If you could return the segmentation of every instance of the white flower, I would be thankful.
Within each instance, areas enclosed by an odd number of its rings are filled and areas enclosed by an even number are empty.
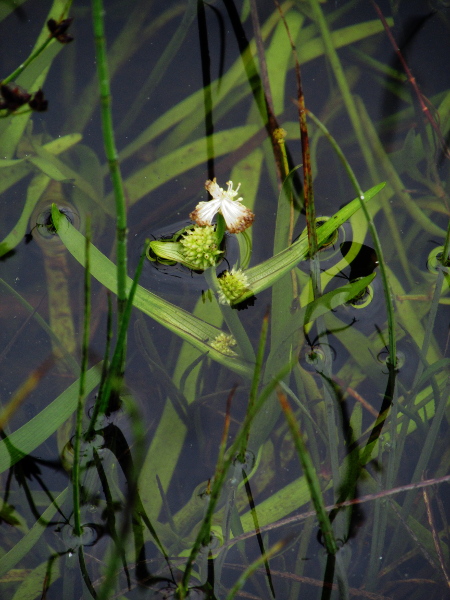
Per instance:
[[[250,210],[241,203],[242,197],[235,199],[241,184],[239,183],[234,191],[232,181],[227,182],[228,188],[226,191],[216,183],[216,177],[213,181],[207,180],[205,184],[205,188],[212,196],[212,200],[204,202],[200,202],[189,216],[191,220],[195,221],[199,226],[211,225],[213,216],[219,212],[223,215],[227,228],[230,233],[238,233],[243,231],[249,227],[253,223],[255,216]]]

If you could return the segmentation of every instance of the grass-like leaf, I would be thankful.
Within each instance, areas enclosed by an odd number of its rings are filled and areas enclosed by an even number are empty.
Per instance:
[[[307,236],[302,236],[296,242],[281,252],[262,263],[245,271],[249,283],[248,288],[233,304],[237,304],[250,297],[270,287],[281,277],[295,266],[299,262],[308,257],[309,250]],[[319,246],[325,242],[336,229],[350,218],[361,207],[360,198],[356,198],[340,210],[328,220],[323,225],[317,229],[317,237]],[[369,189],[364,195],[364,201],[368,202],[380,191],[384,188],[385,183],[381,183]]]
[[[26,455],[30,453],[53,434],[58,428],[63,423],[69,418],[75,409],[77,404],[79,388],[78,380],[71,385],[48,406],[24,425],[6,438],[0,441],[0,473],[8,469]],[[100,381],[101,366],[96,365],[86,373],[85,384],[85,395],[89,394]]]
[[[211,344],[223,331],[197,318],[188,312],[170,303],[138,285],[134,300],[134,306],[205,353],[211,358],[231,369],[245,376],[251,376],[251,367],[241,359],[223,353],[215,349]],[[55,227],[62,241],[69,251],[80,264],[84,264],[84,236],[74,228],[60,212],[54,204],[52,210],[52,219]],[[116,270],[114,263],[101,253],[95,246],[91,244],[91,275],[113,293],[117,293]],[[126,287],[128,294],[133,281],[127,276]]]

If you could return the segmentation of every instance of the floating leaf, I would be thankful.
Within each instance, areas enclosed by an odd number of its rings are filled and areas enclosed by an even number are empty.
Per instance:
[[[223,331],[199,319],[188,312],[155,295],[141,286],[138,285],[133,304],[137,308],[167,328],[192,344],[213,359],[234,371],[246,376],[250,376],[252,371],[250,365],[238,357],[232,357],[217,350],[211,344]],[[67,219],[58,210],[54,204],[52,210],[52,219],[56,229],[62,241],[69,251],[80,264],[85,265],[85,238],[81,233],[71,226]],[[90,271],[92,276],[113,293],[117,293],[117,266],[98,250],[95,246],[90,245]],[[127,281],[127,294],[130,289],[132,281],[128,276]]]
[[[307,236],[303,235],[295,243],[276,255],[260,264],[245,271],[248,281],[249,289],[233,302],[236,304],[270,287],[281,277],[295,266],[299,262],[307,258],[309,250]],[[317,234],[319,246],[340,226],[350,218],[361,206],[360,198],[356,198],[337,212],[337,213],[325,222],[321,227],[317,228]],[[381,183],[368,190],[364,195],[364,201],[367,202],[373,198],[376,194],[384,188],[385,183]]]

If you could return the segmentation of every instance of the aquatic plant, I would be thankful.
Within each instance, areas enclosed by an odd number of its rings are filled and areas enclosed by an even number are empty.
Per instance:
[[[255,1],[206,4],[192,0],[156,8],[148,2],[115,5],[54,0],[42,28],[32,50],[0,84],[0,162],[2,289],[4,293],[0,462],[2,477],[0,564],[0,596],[15,598],[131,598],[141,594],[157,598],[295,598],[317,594],[324,598],[444,597],[448,590],[448,514],[442,498],[449,481],[448,412],[449,178],[450,91],[445,82],[417,85],[413,55],[406,57],[397,45],[407,3],[393,2],[390,18],[374,1],[358,13],[352,0],[337,7],[316,0],[274,1],[273,9]],[[0,21],[7,51],[8,30],[21,30],[20,19],[33,9],[25,2],[0,4]],[[186,71],[186,56],[199,40],[200,63]],[[379,116],[371,101],[377,95],[384,95],[387,113]],[[445,24],[448,15],[442,6],[425,18]],[[85,41],[94,34],[95,58]],[[391,43],[400,63],[390,62]],[[28,47],[18,35],[14,48]]]

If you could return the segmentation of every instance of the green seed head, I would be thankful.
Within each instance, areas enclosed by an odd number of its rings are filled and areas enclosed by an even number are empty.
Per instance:
[[[194,265],[200,270],[205,270],[217,264],[219,257],[223,252],[217,246],[217,240],[214,226],[194,226],[192,229],[188,230],[184,236],[179,240],[183,247],[183,253],[189,263]]]
[[[211,347],[225,355],[231,356],[235,356],[238,354],[230,348],[236,345],[237,343],[233,336],[229,334],[221,333],[212,341],[210,343]]]
[[[231,304],[235,301],[245,292],[249,290],[249,285],[247,277],[241,269],[232,269],[231,272],[225,271],[218,280],[220,288],[219,293],[219,302],[222,304]]]

